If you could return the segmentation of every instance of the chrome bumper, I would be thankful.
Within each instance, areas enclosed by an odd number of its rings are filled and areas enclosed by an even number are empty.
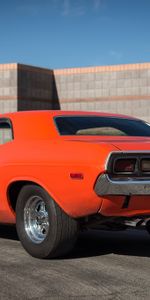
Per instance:
[[[94,190],[95,190],[96,194],[101,196],[110,195],[150,195],[150,180],[137,180],[133,179],[129,180],[111,180],[107,174],[102,174],[104,175],[100,175],[96,182]]]

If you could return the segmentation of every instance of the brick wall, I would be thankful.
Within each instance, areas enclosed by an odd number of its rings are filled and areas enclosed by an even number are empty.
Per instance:
[[[146,120],[150,122],[150,63],[141,63],[143,64],[138,64],[111,66],[104,66],[84,68],[76,68],[68,69],[52,70],[19,64],[0,64],[0,113],[10,112],[19,110],[48,109],[80,110],[95,111],[100,111],[120,113],[136,116]]]
[[[150,63],[146,63],[142,64],[123,65],[100,67],[82,68],[58,70],[54,70],[57,91],[61,109],[72,110],[81,110],[104,111],[109,112],[122,113],[137,116],[146,120],[150,121]]]
[[[17,110],[17,64],[2,64],[4,65],[0,65],[0,113],[11,112],[12,112]]]

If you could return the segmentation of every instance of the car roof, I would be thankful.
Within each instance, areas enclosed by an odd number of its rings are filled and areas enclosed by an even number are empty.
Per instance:
[[[13,125],[13,129],[14,139],[43,139],[58,138],[59,134],[54,121],[53,118],[57,116],[95,116],[108,117],[112,117],[117,118],[115,117],[130,119],[136,119],[131,117],[123,115],[117,114],[104,113],[94,112],[70,111],[52,110],[39,111],[41,110],[37,111],[27,111],[15,112],[1,115],[1,118],[9,118]]]
[[[47,115],[51,115],[52,117],[59,116],[95,116],[93,115],[104,117],[114,117],[132,119],[138,119],[135,117],[122,114],[111,113],[105,112],[99,112],[79,111],[74,111],[56,110],[33,110],[31,111],[22,111],[9,113],[3,114],[0,115],[3,118],[14,118],[12,119],[22,116],[32,116],[41,114],[40,115],[42,116]]]

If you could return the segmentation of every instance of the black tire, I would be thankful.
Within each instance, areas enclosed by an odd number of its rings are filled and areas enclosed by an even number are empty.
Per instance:
[[[20,240],[23,246],[28,253],[34,257],[39,258],[53,258],[63,256],[69,252],[70,252],[76,242],[78,230],[78,222],[74,219],[69,216],[65,213],[63,211],[49,195],[44,189],[39,186],[33,185],[27,185],[22,188],[20,192],[17,200],[16,211],[16,222],[17,232]],[[42,241],[38,242],[32,238],[30,231],[28,233],[26,224],[28,224],[25,220],[28,213],[26,208],[28,201],[30,204],[31,200],[29,199],[36,199],[36,197],[42,199],[46,208],[47,217],[48,221],[48,226],[47,233],[45,237]],[[40,220],[39,222],[37,226],[41,226]],[[42,236],[46,233],[42,230]],[[32,221],[31,217],[26,220]],[[29,209],[31,214],[32,209]],[[37,208],[36,210],[35,210],[37,215]],[[33,227],[31,226],[29,229]]]

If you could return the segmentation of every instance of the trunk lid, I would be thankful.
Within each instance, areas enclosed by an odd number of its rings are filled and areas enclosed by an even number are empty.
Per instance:
[[[150,151],[150,137],[130,137],[120,136],[116,137],[100,136],[72,136],[74,137],[69,136],[71,137],[66,137],[65,140],[70,141],[75,141],[99,144],[103,144],[115,147],[117,150],[124,151]]]

